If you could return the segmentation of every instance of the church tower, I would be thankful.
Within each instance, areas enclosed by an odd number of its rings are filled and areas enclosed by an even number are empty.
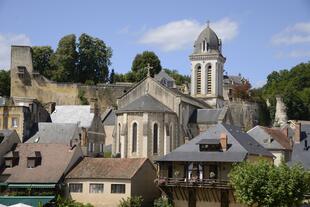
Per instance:
[[[226,59],[222,54],[222,45],[221,41],[216,34],[210,27],[208,22],[207,27],[201,32],[194,44],[194,52],[190,55],[191,67],[191,96],[202,99],[212,107],[219,108],[223,106],[223,67]]]

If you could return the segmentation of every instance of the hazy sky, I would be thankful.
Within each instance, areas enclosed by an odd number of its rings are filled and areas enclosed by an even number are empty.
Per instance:
[[[113,49],[112,66],[116,72],[126,72],[130,69],[132,61],[135,55],[145,50],[153,50],[161,60],[162,66],[171,69],[175,69],[184,74],[190,74],[190,63],[188,57],[191,53],[193,44],[199,33],[206,25],[207,20],[211,20],[211,26],[223,41],[223,54],[226,58],[225,70],[230,74],[236,74],[240,73],[251,81],[254,86],[262,85],[265,81],[268,74],[274,70],[289,68],[301,62],[308,62],[310,58],[310,1],[304,0],[287,1],[283,0],[276,1],[264,0],[250,1],[190,0],[155,0],[151,1],[143,0],[107,0],[103,1],[53,0],[48,1],[38,0],[19,1],[15,0],[0,0],[0,68],[9,68],[10,60],[10,44],[17,44],[37,46],[50,45],[55,49],[60,38],[68,34],[74,34],[78,36],[82,33],[86,33],[104,40]]]

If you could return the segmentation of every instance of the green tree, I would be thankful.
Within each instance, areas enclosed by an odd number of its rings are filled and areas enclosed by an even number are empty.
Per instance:
[[[234,166],[229,175],[231,185],[232,185],[235,191],[234,192],[239,202],[240,202],[249,206],[268,207],[286,207],[299,206],[303,199],[305,194],[309,192],[310,188],[310,181],[309,173],[301,167],[297,165],[292,167],[288,167],[284,163],[277,167],[266,161],[260,161],[253,163],[246,162],[234,165]]]
[[[78,52],[79,50],[79,63],[78,67],[79,71],[79,80],[83,83],[88,80],[92,80],[96,83],[100,82],[102,83],[108,81],[109,71],[109,67],[111,63],[110,59],[112,55],[112,49],[106,45],[103,41],[97,38],[92,37],[84,33],[79,37]]]
[[[141,207],[143,200],[141,196],[136,196],[132,197],[128,197],[127,199],[122,198],[122,200],[121,200],[119,205],[117,206],[120,207]]]
[[[57,49],[53,56],[51,58],[51,64],[53,68],[53,71],[50,79],[60,82],[76,82],[77,79],[78,81],[78,75],[76,71],[76,67],[78,62],[78,54],[76,50],[76,37],[74,34],[70,34],[65,36],[59,41]]]
[[[52,206],[63,207],[93,207],[93,205],[89,204],[90,203],[86,204],[83,204],[75,201],[71,199],[67,199],[62,197],[58,195],[56,199],[55,205]]]
[[[0,96],[4,96],[9,97],[10,95],[10,84],[11,86],[10,79],[10,71],[2,70],[0,70]]]
[[[137,82],[144,78],[147,74],[147,70],[146,68],[149,63],[152,68],[154,69],[151,70],[151,75],[153,76],[161,71],[162,67],[160,61],[158,57],[154,52],[150,51],[145,51],[141,54],[137,54],[134,59],[132,63],[131,71],[132,71],[135,77],[135,81]]]
[[[177,70],[170,70],[166,68],[164,69],[166,73],[170,76],[176,81],[176,85],[181,85],[185,83],[190,83],[190,79],[191,79],[189,75],[184,75],[180,74]]]
[[[50,59],[51,61],[51,56],[54,54],[53,49],[49,46],[35,46],[33,47],[32,48],[32,53],[33,65],[33,69],[37,71],[41,74],[48,78],[51,78],[52,74],[52,69]]]

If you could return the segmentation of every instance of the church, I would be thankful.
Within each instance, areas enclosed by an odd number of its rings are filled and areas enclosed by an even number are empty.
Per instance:
[[[234,124],[228,107],[224,106],[223,91],[223,75],[225,58],[222,54],[222,43],[214,31],[208,25],[200,34],[194,44],[194,52],[189,56],[191,63],[191,76],[190,95],[180,92],[173,83],[167,84],[169,77],[163,78],[166,74],[160,74],[154,78],[150,75],[151,66],[147,67],[148,71],[148,75],[123,95],[117,99],[117,105],[115,127],[112,145],[112,154],[125,158],[146,157],[155,160],[167,154],[176,148],[190,140],[201,132],[214,125],[221,123]]]

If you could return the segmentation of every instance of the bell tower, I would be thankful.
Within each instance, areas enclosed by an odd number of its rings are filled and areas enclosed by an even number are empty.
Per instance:
[[[208,22],[207,27],[201,32],[194,44],[194,49],[193,53],[189,56],[191,63],[191,96],[202,99],[211,106],[215,108],[223,107],[224,102],[223,97],[223,77],[224,65],[226,58],[222,54],[222,43],[216,34],[210,27]]]

